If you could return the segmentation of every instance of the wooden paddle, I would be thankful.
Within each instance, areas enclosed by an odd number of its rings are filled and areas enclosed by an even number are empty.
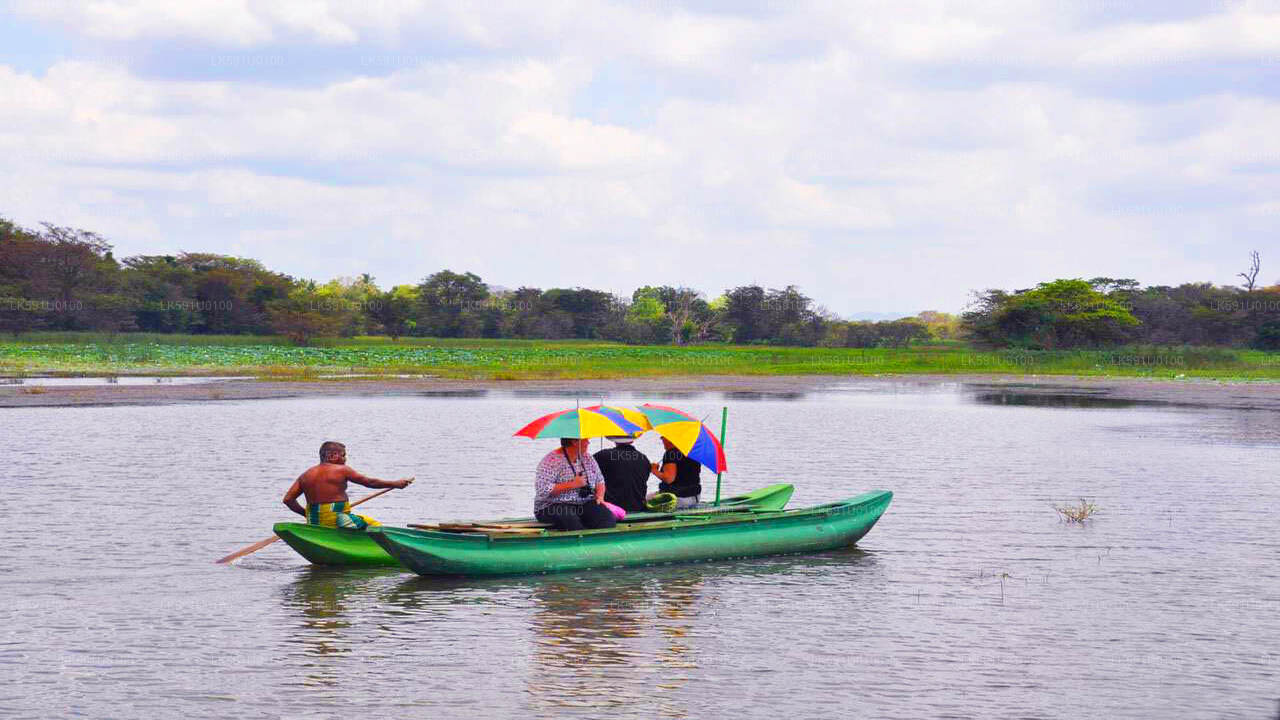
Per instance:
[[[225,564],[255,552],[279,540],[279,536],[273,535],[273,536],[255,543],[217,560],[215,564]],[[362,498],[354,502],[350,503],[349,508],[353,508],[397,488],[385,488]]]

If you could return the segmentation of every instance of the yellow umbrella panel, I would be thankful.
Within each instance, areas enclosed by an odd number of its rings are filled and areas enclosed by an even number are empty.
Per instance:
[[[680,452],[716,473],[721,473],[727,471],[727,464],[721,443],[702,422],[685,413],[670,407],[649,404],[641,405],[640,410],[650,422],[652,429],[671,442]]]

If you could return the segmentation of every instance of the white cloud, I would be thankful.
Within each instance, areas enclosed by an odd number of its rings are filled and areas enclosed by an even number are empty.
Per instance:
[[[177,2],[162,0],[88,0],[84,2],[48,0],[20,0],[13,5],[19,13],[64,25],[88,36],[116,40],[135,40],[143,38],[193,38],[236,46],[256,45],[279,39],[283,35],[298,35],[307,40],[324,43],[350,43],[359,39],[356,30],[340,19],[342,6],[322,0],[274,0],[268,3],[258,3],[247,0],[184,0]],[[380,6],[384,3],[360,3],[363,8]]]
[[[236,45],[249,45],[268,41],[273,38],[272,27],[251,9],[247,1],[191,0],[175,3],[158,0],[92,0],[87,2],[32,0],[19,0],[13,6],[19,13],[64,25],[87,36],[117,40],[131,40],[147,37],[196,37]]]
[[[1145,25],[1131,24],[1090,34],[1081,45],[1078,60],[1082,64],[1103,66],[1160,64],[1202,59],[1247,58],[1269,55],[1272,61],[1280,57],[1280,14],[1251,11],[1242,6],[1227,13],[1188,21],[1159,23]]]
[[[126,253],[200,249],[248,254],[290,273],[320,278],[369,270],[385,282],[407,282],[442,267],[473,270],[496,284],[585,285],[627,292],[639,284],[676,283],[717,291],[746,282],[797,284],[837,312],[960,307],[971,287],[1023,287],[1059,274],[1134,276],[1147,281],[1230,280],[1242,248],[1257,245],[1274,219],[1280,160],[1280,103],[1266,94],[1245,95],[1226,83],[1160,103],[1133,91],[1089,94],[1076,75],[1216,59],[1275,58],[1276,15],[1251,5],[1190,19],[1098,25],[1052,5],[873,3],[854,11],[828,4],[796,5],[766,17],[596,3],[425,4],[415,2],[159,3],[104,1],[17,6],[19,10],[83,36],[106,38],[128,49],[189,39],[286,55],[296,46],[408,57],[409,63],[358,66],[336,79],[310,82],[159,78],[126,65],[84,58],[59,61],[35,75],[0,66],[0,133],[2,212],[24,223],[48,220],[100,230]],[[595,106],[602,92],[621,99],[607,122]],[[1226,267],[1216,272],[1195,245],[1216,247]],[[947,72],[964,72],[964,82],[946,83]]]

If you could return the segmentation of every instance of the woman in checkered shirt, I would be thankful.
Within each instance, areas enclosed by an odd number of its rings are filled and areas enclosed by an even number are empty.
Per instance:
[[[577,530],[615,527],[616,518],[603,504],[606,487],[600,468],[588,451],[589,443],[587,439],[561,438],[561,447],[547,454],[538,465],[535,475],[535,489],[534,514],[539,521],[550,524],[555,530]]]

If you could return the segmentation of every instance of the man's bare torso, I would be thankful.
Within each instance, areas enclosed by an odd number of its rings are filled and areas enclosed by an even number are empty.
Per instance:
[[[294,482],[284,496],[283,502],[292,511],[305,517],[309,514],[297,501],[304,494],[308,505],[324,504],[348,501],[347,482],[353,482],[367,487],[385,489],[404,488],[413,482],[413,477],[390,481],[367,477],[345,464],[346,458],[345,449],[338,443],[326,443],[322,448],[322,457],[326,461],[303,472]],[[331,445],[337,445],[336,449],[327,446]]]
[[[348,497],[346,490],[348,481],[353,475],[358,476],[356,472],[344,464],[322,463],[307,469],[298,479],[309,505],[347,501]]]

